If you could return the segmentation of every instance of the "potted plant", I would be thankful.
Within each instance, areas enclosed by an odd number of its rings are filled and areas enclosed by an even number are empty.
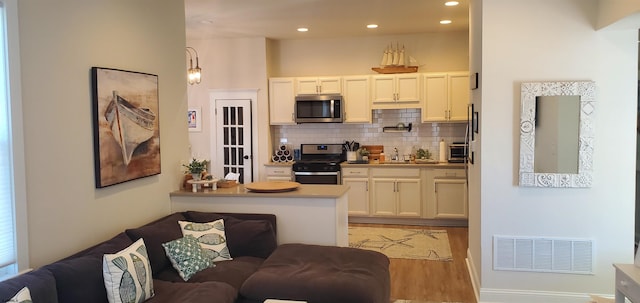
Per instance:
[[[206,171],[206,167],[208,163],[208,161],[207,160],[203,160],[199,161],[197,159],[193,158],[191,162],[188,164],[183,164],[183,165],[186,169],[185,173],[189,173],[192,175],[193,179],[197,181],[201,180],[202,172]]]

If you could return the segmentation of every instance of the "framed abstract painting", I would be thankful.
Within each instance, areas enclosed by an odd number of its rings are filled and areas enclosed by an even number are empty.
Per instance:
[[[98,67],[91,67],[92,88],[95,178],[96,187],[100,188],[144,177],[155,175],[161,172],[159,116],[158,76],[145,73]]]

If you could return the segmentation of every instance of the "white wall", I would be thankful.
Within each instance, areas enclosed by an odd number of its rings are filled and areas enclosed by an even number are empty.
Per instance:
[[[30,265],[36,267],[63,257],[113,236],[127,228],[140,225],[170,212],[169,192],[178,188],[180,172],[178,162],[186,156],[188,142],[185,118],[175,113],[186,112],[185,25],[183,1],[125,0],[99,1],[71,0],[20,0],[19,5],[19,16],[26,167]],[[100,189],[95,189],[90,67],[98,66],[150,73],[159,75],[160,130],[162,174]]]
[[[485,0],[474,3],[481,6],[481,17],[473,22],[473,26],[482,25],[482,49],[474,48],[472,58],[481,57],[481,128],[482,133],[480,187],[470,186],[473,194],[480,194],[479,209],[471,205],[470,234],[470,254],[480,287],[480,302],[585,302],[589,293],[612,294],[614,285],[613,263],[632,262],[634,250],[634,149],[619,149],[620,142],[634,142],[637,74],[637,29],[619,31],[595,30],[598,2],[594,0]],[[596,82],[598,98],[595,124],[596,130],[594,161],[594,187],[587,189],[551,189],[518,187],[519,129],[520,83],[526,81],[559,81],[563,80],[592,80]],[[493,271],[493,239],[494,235],[546,237],[585,238],[594,240],[595,266],[593,275],[581,275]],[[480,244],[473,239],[477,227],[480,231]]]
[[[262,174],[262,166],[257,164],[267,162],[270,156],[269,149],[270,138],[268,116],[268,86],[266,54],[267,50],[267,40],[263,38],[241,38],[237,39],[225,39],[191,40],[186,44],[196,49],[200,58],[200,65],[202,69],[202,83],[188,86],[188,102],[190,107],[198,107],[202,109],[203,119],[202,132],[189,132],[189,138],[192,156],[205,159],[214,159],[216,155],[210,155],[211,121],[209,115],[211,107],[210,94],[212,90],[221,90],[258,89],[257,112],[253,113],[257,125],[254,126],[254,176],[257,177]]]

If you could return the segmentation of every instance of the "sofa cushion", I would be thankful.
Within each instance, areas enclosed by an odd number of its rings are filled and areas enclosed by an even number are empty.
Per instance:
[[[267,214],[224,214],[188,211],[185,214],[189,221],[203,223],[213,221],[220,219],[224,219],[226,239],[231,256],[252,256],[262,258],[267,258],[277,246],[277,240],[275,227],[275,216]]]
[[[348,302],[353,303],[390,303],[390,290],[389,259],[384,255],[378,252],[353,248],[300,244],[282,244],[274,252],[263,264],[258,271],[247,279],[240,289],[240,294],[245,297],[260,301],[272,298],[306,301],[316,303]]]
[[[146,245],[152,271],[154,275],[162,270],[166,267],[170,266],[170,262],[166,255],[162,244],[182,237],[182,234],[178,222],[187,219],[180,213],[175,213],[162,218],[135,229],[128,229],[124,232],[134,241],[143,238]]]
[[[19,292],[22,288],[27,287],[29,288],[31,296],[34,302],[41,302],[54,303],[58,302],[58,297],[56,287],[56,282],[53,274],[47,269],[40,268],[36,270],[22,274],[13,278],[0,282],[0,302],[4,302],[8,301]]]
[[[28,287],[25,287],[20,290],[19,290],[17,294],[6,302],[7,303],[32,303],[32,300],[29,289]]]
[[[200,245],[212,262],[224,261],[232,259],[227,246],[227,242],[225,232],[224,220],[222,219],[210,222],[202,223],[183,221],[178,221],[183,235],[191,235],[198,241]]]
[[[217,213],[209,212],[191,211],[183,212],[184,216],[190,221],[199,222],[204,222],[213,221],[219,219],[223,217],[232,217],[241,220],[266,220],[270,222],[272,226],[274,231],[277,233],[276,215],[272,214],[267,214],[245,213]]]
[[[52,273],[56,280],[57,295],[60,302],[79,302],[108,303],[102,271],[102,261],[101,257],[88,255],[71,259],[67,259],[49,264],[44,267]],[[34,295],[34,302],[38,302]]]
[[[213,263],[210,257],[205,254],[197,239],[191,235],[186,235],[184,237],[162,244],[173,266],[184,281],[187,281],[196,273],[212,266]]]
[[[248,277],[255,273],[263,262],[264,259],[246,256],[241,256],[229,261],[216,262],[216,267],[208,268],[193,275],[189,280],[190,283],[194,283],[210,281],[214,281],[223,282],[232,286],[237,291]],[[172,267],[167,267],[166,269],[156,275],[156,279],[173,282],[182,282],[182,278],[178,274]]]
[[[123,231],[114,237],[110,239],[83,250],[63,259],[63,260],[76,258],[83,256],[95,256],[101,259],[104,254],[111,254],[119,251],[127,247],[133,243],[130,237]]]
[[[127,248],[115,254],[105,254],[103,258],[103,273],[105,286],[109,302],[141,302],[149,298],[153,297],[154,293],[152,276],[146,249],[143,239],[139,239]]]
[[[236,300],[237,294],[236,290],[224,283],[216,282],[188,283],[175,283],[159,280],[154,280],[154,284],[156,295],[146,302],[151,303],[174,303],[178,302],[199,303],[232,303]]]

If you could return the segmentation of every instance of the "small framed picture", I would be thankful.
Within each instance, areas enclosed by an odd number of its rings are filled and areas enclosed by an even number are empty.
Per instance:
[[[202,124],[201,109],[199,108],[189,108],[188,111],[188,128],[190,132],[201,132]]]
[[[477,134],[478,132],[478,124],[479,122],[478,113],[477,111],[473,111],[472,118],[472,127],[473,133]]]
[[[479,84],[479,80],[478,78],[479,74],[477,73],[471,73],[469,78],[470,82],[470,89],[473,90],[477,89]]]

